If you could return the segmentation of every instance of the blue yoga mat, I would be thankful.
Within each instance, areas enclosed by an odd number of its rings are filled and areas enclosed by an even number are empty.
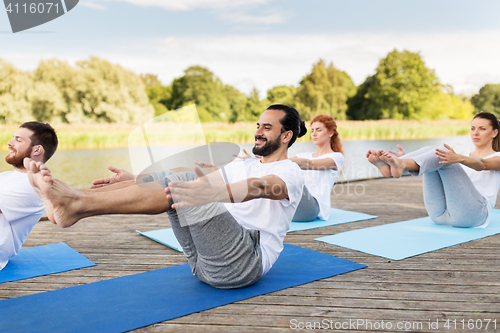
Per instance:
[[[53,291],[0,301],[0,332],[93,332],[124,332],[242,300],[360,269],[366,266],[354,262],[295,246],[286,244],[284,250],[271,270],[255,284],[247,288],[227,290],[217,289],[201,282],[193,276],[188,264],[180,265],[133,275]]]
[[[163,229],[155,230],[143,232],[135,230],[140,234],[153,240],[169,247],[180,252],[184,252],[182,248],[175,236],[172,228],[167,228]]]
[[[333,235],[317,238],[316,240],[335,245],[394,260],[399,260],[459,244],[482,238],[500,233],[500,210],[494,209],[491,216],[490,224],[485,228],[460,228],[438,225],[432,222],[429,217],[422,218],[361,229],[349,231]]]
[[[291,222],[289,232],[308,230],[345,223],[377,218],[377,216],[362,213],[331,208],[331,213],[328,220],[321,220],[317,219],[310,222]],[[165,228],[167,229],[162,229],[143,232],[136,230],[140,234],[158,242],[180,252],[183,252],[182,248],[178,242],[173,232],[172,228]]]
[[[0,283],[22,280],[34,277],[58,273],[86,267],[95,266],[93,262],[74,250],[64,243],[53,244],[28,248],[24,248],[19,251],[18,255],[10,259],[8,263],[0,273]]]
[[[352,222],[377,218],[379,216],[376,216],[358,212],[342,210],[341,209],[331,208],[330,216],[328,220],[321,220],[317,219],[313,221],[309,222],[291,222],[289,232],[300,231],[314,229],[329,226]]]

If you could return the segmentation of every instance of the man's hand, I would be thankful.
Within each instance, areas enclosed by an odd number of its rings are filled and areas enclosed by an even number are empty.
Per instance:
[[[114,184],[120,182],[132,180],[134,180],[134,176],[132,174],[125,170],[116,168],[110,165],[108,168],[111,172],[115,173],[115,175],[109,177],[98,179],[93,181],[91,186],[90,187],[91,189],[98,188]]]
[[[226,186],[222,179],[219,172],[216,172],[217,177],[212,174],[210,178],[197,166],[193,169],[199,178],[194,181],[185,182],[179,181],[170,182],[165,191],[169,200],[174,200],[175,204],[172,204],[171,208],[176,209],[186,207],[201,206],[208,203],[220,201],[226,201],[229,196]]]

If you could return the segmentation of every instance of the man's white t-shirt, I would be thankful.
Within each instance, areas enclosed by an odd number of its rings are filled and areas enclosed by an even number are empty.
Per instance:
[[[485,228],[489,223],[491,212],[495,205],[499,189],[500,189],[500,171],[492,170],[487,170],[477,171],[462,164],[460,164],[463,168],[465,172],[471,180],[475,187],[482,196],[487,200],[488,204],[488,217],[486,221],[481,225],[477,228]],[[490,158],[497,156],[500,156],[500,152],[497,152],[489,156],[485,157],[485,159]],[[469,153],[464,153],[465,156],[469,156]]]
[[[250,178],[260,178],[267,175],[276,175],[284,181],[287,187],[288,199],[277,200],[265,199],[256,199],[240,203],[226,203],[225,207],[240,225],[247,229],[260,230],[260,247],[262,254],[263,275],[269,271],[283,249],[283,241],[289,228],[293,216],[302,196],[304,182],[303,173],[296,163],[294,163],[287,159],[280,161],[268,163],[262,163],[259,159],[253,158],[249,158],[241,161],[235,161],[225,166],[224,170],[227,177],[227,184],[235,183]]]
[[[26,173],[16,171],[0,172],[0,270],[4,268],[10,258],[16,255],[32,229],[39,220],[43,213],[44,207],[40,198],[35,192],[30,184]]]
[[[344,161],[344,157],[342,153],[336,152],[325,154],[317,157],[313,157],[313,152],[304,152],[296,155],[299,158],[303,158],[311,160],[315,160],[329,158],[333,160],[337,166],[337,170],[329,169],[331,170],[303,170],[305,181],[305,185],[310,193],[317,201],[319,205],[320,211],[317,217],[322,220],[328,220],[331,209],[331,199],[330,195],[334,184],[338,177],[342,168]]]

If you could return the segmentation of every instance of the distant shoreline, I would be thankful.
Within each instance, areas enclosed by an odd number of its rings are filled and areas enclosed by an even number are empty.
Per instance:
[[[467,135],[469,132],[470,120],[451,120],[389,120],[367,121],[338,121],[338,131],[342,140],[371,140],[424,139],[436,137]],[[130,124],[105,124],[53,124],[58,134],[61,148],[116,148],[129,146],[129,136],[139,126]],[[155,124],[154,128],[148,128],[151,144],[198,144],[203,143],[199,125],[179,124],[167,123],[169,124]],[[254,139],[255,122],[238,122],[236,123],[201,123],[206,141],[215,142],[253,143]],[[6,142],[10,140],[18,127],[11,125],[0,125],[0,150],[7,150]],[[304,142],[311,141],[309,134],[297,140]]]

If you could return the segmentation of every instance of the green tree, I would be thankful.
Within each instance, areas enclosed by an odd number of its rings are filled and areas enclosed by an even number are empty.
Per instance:
[[[59,89],[51,82],[33,82],[33,88],[28,93],[28,99],[31,104],[31,111],[33,116],[37,121],[55,123],[61,123],[61,116],[65,111],[67,106]]]
[[[204,122],[219,121],[228,121],[231,117],[231,110],[226,95],[224,86],[219,79],[215,77],[213,73],[206,68],[199,66],[192,66],[185,70],[185,75],[179,78],[174,79],[172,86],[171,97],[166,104],[171,109],[177,109],[190,104],[195,104],[199,115],[200,121]]]
[[[473,104],[476,113],[483,112],[489,112],[494,114],[498,117],[500,117],[500,84],[486,84],[479,90],[479,94],[474,95],[471,100],[472,105]]]
[[[227,85],[224,88],[226,97],[229,104],[230,112],[229,121],[232,122],[240,121],[245,118],[248,97],[237,89],[231,86]]]
[[[48,105],[56,106],[55,114],[43,115],[36,111],[38,117],[46,117],[41,119],[52,119],[70,123],[89,122],[141,123],[153,117],[154,112],[146,94],[143,82],[137,75],[107,61],[92,56],[91,59],[77,62],[76,67],[72,67],[67,63],[54,59],[46,61],[42,61],[33,74],[33,80],[36,87],[43,90],[51,89],[49,83],[56,87],[65,104],[65,108],[61,109],[57,101],[47,101],[40,103],[39,98],[34,100],[38,110],[49,110]],[[41,94],[34,94],[35,97]]]
[[[348,108],[346,112],[348,119],[354,120],[375,119],[380,119],[380,114],[378,109],[376,109],[369,98],[369,94],[375,81],[374,76],[369,76],[357,89],[355,95],[351,97],[347,100],[347,104]]]
[[[440,84],[433,70],[427,68],[419,53],[413,53],[406,50],[402,52],[394,50],[379,62],[375,75],[367,79],[368,82],[360,87],[360,92],[348,102],[349,108],[348,114],[351,119],[420,119],[424,116],[426,108],[436,95],[441,93]]]
[[[28,92],[32,83],[29,74],[18,70],[12,65],[1,59],[0,60],[0,123],[11,124],[17,124],[34,119],[31,112],[31,106],[27,97]]]
[[[331,62],[328,66],[321,59],[318,63],[314,64],[311,73],[305,76],[294,94],[294,106],[299,112],[302,119],[309,120],[315,115],[320,113],[329,115],[336,119],[346,119],[347,101],[350,96],[354,95],[356,88],[348,74],[335,68]]]
[[[84,73],[86,85],[84,89],[85,96],[81,100],[85,114],[97,121],[115,122],[124,123],[139,123],[147,120],[153,117],[153,109],[149,104],[149,100],[145,91],[145,87],[139,76],[105,60],[95,57],[91,57],[91,59],[77,62],[77,68]]]
[[[253,88],[247,99],[244,116],[238,120],[245,121],[257,121],[264,110],[268,107],[270,103],[267,99],[261,100],[259,96],[259,91],[255,88]]]
[[[146,88],[146,93],[149,99],[150,104],[154,107],[155,113],[155,117],[165,113],[169,111],[167,105],[172,95],[172,86],[166,86],[162,85],[157,76],[153,74],[146,74],[140,76]]]
[[[287,105],[289,104],[293,104],[294,94],[296,93],[297,89],[296,87],[292,86],[277,86],[268,90],[267,95],[267,100],[268,100],[270,104],[283,104]]]
[[[473,115],[474,108],[470,102],[462,99],[455,95],[451,93],[441,93],[434,96],[426,107],[421,114],[422,118],[425,119],[437,120],[438,119],[471,119]]]

